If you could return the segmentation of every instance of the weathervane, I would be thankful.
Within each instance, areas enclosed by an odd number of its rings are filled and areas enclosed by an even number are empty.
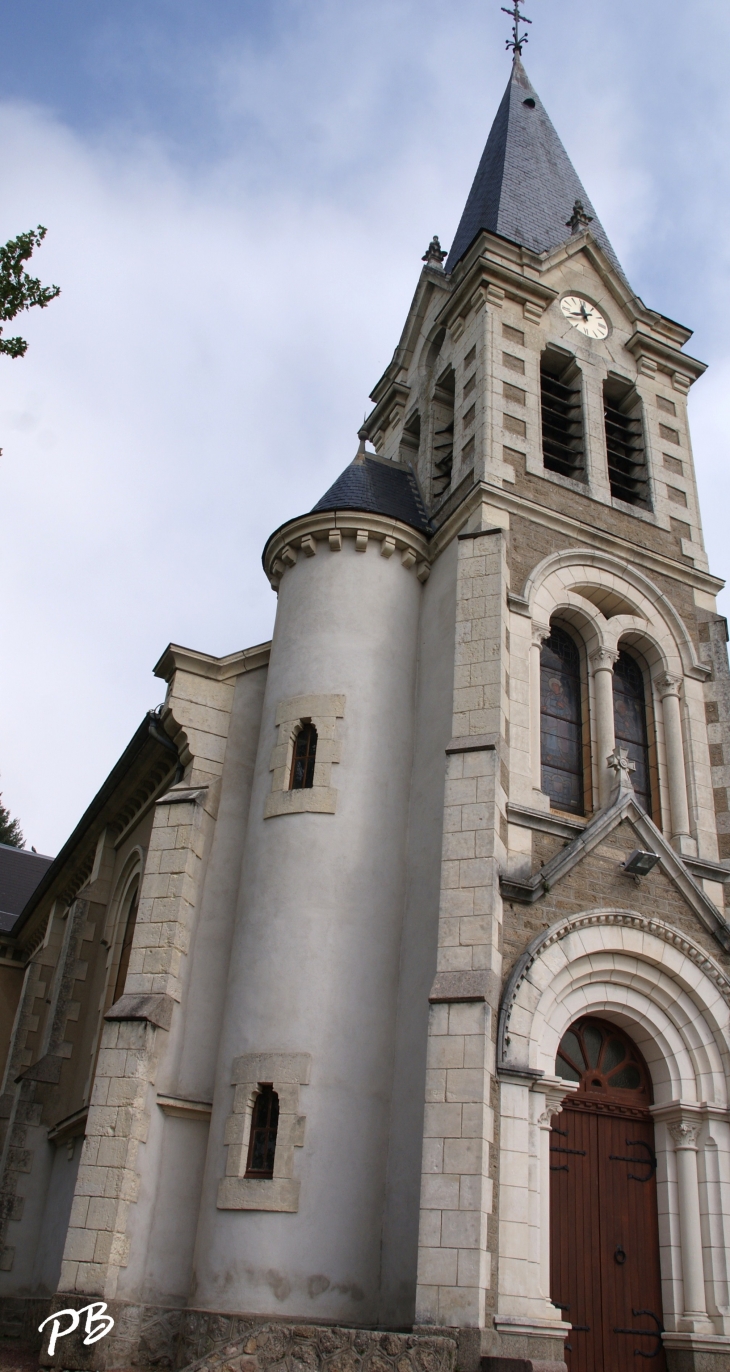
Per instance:
[[[506,47],[513,50],[515,57],[521,56],[523,45],[528,42],[528,38],[527,34],[520,35],[519,27],[520,23],[532,24],[532,21],[522,14],[519,8],[520,0],[514,0],[514,5],[512,9],[508,9],[503,6],[502,11],[512,17],[513,21],[513,34],[512,38],[506,41]]]

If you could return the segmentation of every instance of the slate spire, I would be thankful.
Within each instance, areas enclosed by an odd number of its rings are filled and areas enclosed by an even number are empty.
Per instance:
[[[451,272],[483,228],[540,253],[555,248],[571,237],[570,221],[578,201],[592,234],[623,277],[621,267],[602,226],[560,140],[517,54],[514,60],[511,76],[495,119],[446,264],[446,271]]]

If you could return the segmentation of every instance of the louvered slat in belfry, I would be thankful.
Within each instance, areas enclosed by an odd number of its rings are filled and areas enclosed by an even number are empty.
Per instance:
[[[578,376],[570,385],[553,372],[555,367],[562,367],[562,376],[566,371],[564,360],[557,361],[547,352],[541,360],[541,410],[543,461],[546,469],[581,481],[585,475],[582,408]]]
[[[613,496],[629,504],[649,507],[649,488],[641,419],[634,410],[639,403],[638,397],[632,389],[625,387],[617,402],[610,394],[604,394],[604,419],[610,488]],[[628,413],[618,405],[633,406],[633,412]]]

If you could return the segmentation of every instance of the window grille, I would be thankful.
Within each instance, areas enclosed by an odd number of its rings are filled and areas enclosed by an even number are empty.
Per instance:
[[[604,417],[610,487],[612,496],[635,506],[649,507],[649,487],[643,433],[641,403],[634,387],[609,380],[604,385]]]
[[[434,400],[433,473],[432,490],[433,498],[437,499],[447,492],[451,484],[454,454],[455,371],[450,365],[439,379],[434,390]]]
[[[295,740],[290,781],[290,789],[298,789],[309,788],[313,787],[317,741],[317,729],[311,722],[304,722]]]
[[[585,480],[584,436],[580,373],[572,359],[568,361],[558,353],[547,350],[541,356],[541,408],[543,461],[546,469],[574,479]]]
[[[279,1110],[279,1099],[271,1084],[260,1084],[259,1092],[254,1102],[246,1172],[245,1177],[268,1179],[273,1177]]]

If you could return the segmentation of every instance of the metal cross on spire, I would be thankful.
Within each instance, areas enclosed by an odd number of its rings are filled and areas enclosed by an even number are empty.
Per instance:
[[[532,21],[522,14],[519,8],[520,0],[515,0],[512,10],[502,6],[502,11],[510,16],[513,20],[513,37],[506,41],[506,47],[513,50],[515,57],[520,56],[524,45],[529,41],[526,33],[520,34],[520,23],[531,25]]]

